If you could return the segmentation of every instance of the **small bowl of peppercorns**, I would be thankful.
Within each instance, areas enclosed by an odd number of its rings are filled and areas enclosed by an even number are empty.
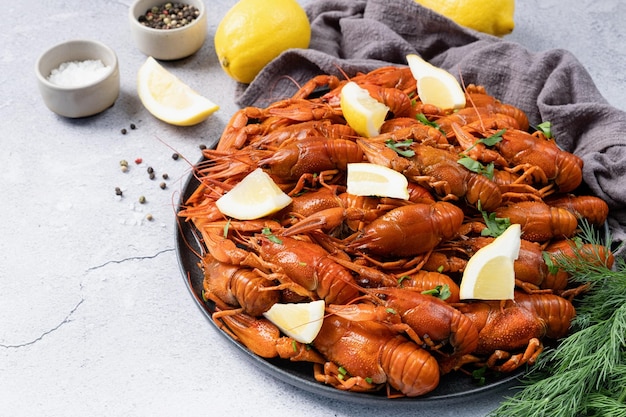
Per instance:
[[[207,22],[204,4],[202,0],[182,0],[182,2],[168,2],[164,0],[136,0],[129,9],[129,17],[132,36],[139,50],[146,55],[159,60],[175,60],[187,57],[198,51],[204,43],[207,33]]]

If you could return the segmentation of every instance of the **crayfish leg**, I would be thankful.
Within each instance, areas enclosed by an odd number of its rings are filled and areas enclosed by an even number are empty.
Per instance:
[[[340,371],[339,367],[334,362],[327,362],[323,365],[319,364],[314,364],[314,376],[317,382],[318,381],[342,390],[357,392],[366,392],[378,390],[383,385],[368,382],[368,379],[358,376],[345,376],[345,372]]]
[[[543,344],[536,338],[532,338],[529,342],[524,352],[520,353],[514,354],[501,350],[497,350],[492,353],[486,362],[486,366],[491,369],[496,371],[508,373],[513,371],[525,364],[531,365],[535,363],[537,358],[543,350]],[[498,365],[498,361],[504,361]]]

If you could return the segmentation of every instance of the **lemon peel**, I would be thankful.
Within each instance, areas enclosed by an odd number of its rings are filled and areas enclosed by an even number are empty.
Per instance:
[[[385,104],[379,102],[372,97],[366,89],[364,89],[354,82],[350,81],[343,86],[340,95],[340,106],[344,117],[349,126],[353,129],[360,135],[364,137],[372,137],[378,135],[389,109]]]
[[[138,71],[137,82],[137,89],[140,100],[146,109],[155,117],[169,124],[181,126],[189,126],[197,124],[203,121],[220,108],[218,105],[199,94],[162,66],[152,57],[148,57]]]
[[[512,32],[515,26],[514,20],[515,0],[466,0],[462,1],[454,0],[415,0],[416,2],[445,16],[452,20],[458,24],[478,31],[501,37]]]
[[[325,304],[324,300],[318,300],[308,303],[275,303],[267,312],[263,313],[264,317],[272,322],[286,335],[301,343],[311,343],[315,338],[319,332],[323,323],[323,319],[325,310]]]
[[[373,196],[397,198],[407,200],[409,199],[408,186],[408,180],[403,174],[381,165],[369,163],[351,163],[347,165],[347,193],[360,196]]]
[[[514,298],[515,279],[514,262],[518,257],[521,243],[521,226],[517,224],[512,224],[499,236],[489,244],[478,250],[469,260],[465,268],[460,285],[460,299],[505,300]]]
[[[466,104],[466,97],[459,83],[452,74],[427,62],[416,54],[408,54],[406,59],[413,76],[417,81],[417,87],[418,95],[421,101],[426,104],[431,104],[443,109],[457,109],[464,108]]]
[[[240,0],[227,12],[218,25],[214,38],[215,50],[222,69],[232,78],[241,83],[250,83],[267,64],[286,50],[294,48],[308,48],[311,35],[310,23],[304,9],[294,0]]]
[[[279,188],[268,174],[264,172],[261,168],[257,168],[225,194],[216,201],[216,205],[222,214],[232,217],[239,220],[252,220],[267,216],[280,210],[290,204],[292,199]]]

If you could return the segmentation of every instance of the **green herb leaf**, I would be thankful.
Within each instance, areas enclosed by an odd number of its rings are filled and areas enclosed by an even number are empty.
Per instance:
[[[404,276],[399,277],[397,281],[399,287],[402,287],[403,285],[403,281],[404,281],[411,278],[410,277],[406,275],[402,275]]]
[[[490,136],[483,138],[479,138],[464,152],[466,152],[472,149],[478,144],[482,143],[486,146],[492,146],[499,142],[503,139],[502,135],[506,132],[506,129],[503,129]]]
[[[477,141],[478,143],[482,143],[486,145],[487,146],[492,146],[499,142],[503,139],[502,135],[506,132],[506,129],[501,129],[501,130],[492,135],[488,137],[482,138]]]
[[[551,122],[547,121],[541,123],[536,126],[537,130],[542,132],[546,137],[547,138],[552,138],[551,126],[552,126]]]
[[[226,238],[228,237],[228,233],[231,222],[231,221],[229,218],[228,220],[224,226],[223,231],[223,237]]]
[[[439,285],[432,289],[428,290],[422,291],[422,294],[435,296],[435,297],[439,298],[444,301],[450,297],[451,295],[450,289],[448,285],[444,284],[445,285]]]
[[[468,156],[463,156],[456,162],[473,172],[483,175],[491,180],[494,174],[494,164],[492,163],[487,164],[486,166],[479,162]]]
[[[510,218],[500,218],[496,217],[496,213],[488,213],[482,210],[480,200],[478,202],[478,209],[481,213],[487,227],[481,231],[481,235],[484,236],[498,237],[511,225]]]
[[[480,172],[483,168],[483,165],[478,161],[473,159],[468,156],[462,156],[461,158],[457,160],[457,162],[469,170],[476,173]]]
[[[493,163],[490,163],[486,165],[482,165],[481,168],[478,173],[479,174],[483,175],[489,179],[493,179],[494,165]]]
[[[428,118],[422,113],[420,113],[416,115],[416,119],[422,124],[439,129],[440,126],[436,122],[428,120]]]
[[[416,115],[416,119],[421,123],[427,126],[433,127],[434,128],[438,130],[443,134],[445,135],[446,134],[440,126],[439,124],[434,121],[430,121],[423,113],[420,113]]]
[[[511,224],[510,219],[508,218],[498,218],[495,213],[490,213],[487,217],[485,212],[483,213],[483,217],[485,221],[487,228],[482,230],[481,235],[485,236],[499,237]]]
[[[485,376],[487,369],[486,367],[482,367],[472,371],[472,377],[476,380],[479,385],[484,385],[486,381],[486,377]]]
[[[548,272],[551,274],[555,274],[558,272],[559,268],[554,262],[550,254],[550,253],[543,251],[542,253],[542,257],[544,261],[548,268]]]
[[[415,153],[410,147],[414,141],[408,139],[401,142],[396,142],[392,140],[387,140],[385,143],[387,147],[393,150],[400,155],[408,158],[413,157]]]
[[[266,227],[262,229],[262,234],[266,236],[270,241],[277,244],[281,244],[283,243],[281,239],[280,239],[274,235],[269,227]]]

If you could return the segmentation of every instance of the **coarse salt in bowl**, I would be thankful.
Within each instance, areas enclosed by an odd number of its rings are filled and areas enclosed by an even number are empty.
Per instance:
[[[120,76],[117,57],[114,51],[100,42],[88,40],[72,40],[57,45],[43,53],[36,62],[36,71],[38,86],[44,102],[49,109],[62,116],[70,118],[77,118],[91,116],[101,112],[112,106],[118,97],[120,89]]]
[[[168,0],[137,0],[130,6],[128,16],[132,38],[141,52],[158,60],[175,60],[185,58],[195,53],[202,47],[207,35],[207,19],[203,0],[181,0],[180,3],[195,7],[199,12],[199,16],[190,23],[180,27],[168,29],[159,29],[146,26],[138,20],[152,7],[164,5]]]
[[[90,60],[80,61],[71,61],[62,63],[58,68],[53,69],[48,79],[52,83],[59,86],[72,87],[78,87],[89,84],[104,78],[109,70],[109,67],[100,60]]]

